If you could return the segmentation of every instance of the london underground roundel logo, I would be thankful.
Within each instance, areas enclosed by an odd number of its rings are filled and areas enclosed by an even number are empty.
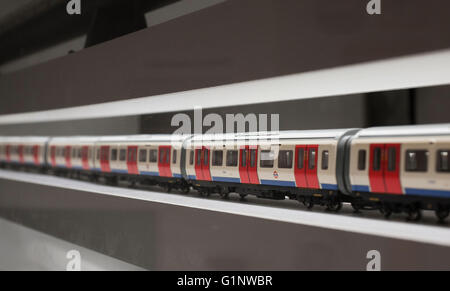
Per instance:
[[[276,171],[273,172],[273,177],[277,179],[279,176],[278,172]]]

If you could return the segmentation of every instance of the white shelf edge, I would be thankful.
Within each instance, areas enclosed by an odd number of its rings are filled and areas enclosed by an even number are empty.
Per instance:
[[[193,110],[195,106],[200,106],[205,109],[212,108],[254,104],[354,94],[381,91],[433,86],[450,84],[450,49],[438,51],[338,67],[277,77],[200,89],[98,104],[52,110],[2,115],[0,117],[0,124],[19,124],[101,118],[150,114]]]
[[[324,213],[287,209],[278,207],[255,205],[187,196],[149,191],[115,187],[46,175],[0,170],[0,179],[4,179],[35,184],[68,189],[99,194],[154,202],[218,212],[283,222],[356,233],[437,245],[450,247],[450,228],[417,224],[347,216],[339,214]]]

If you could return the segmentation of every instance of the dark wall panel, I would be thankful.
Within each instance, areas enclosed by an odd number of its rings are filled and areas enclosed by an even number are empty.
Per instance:
[[[368,1],[356,0],[331,1],[327,0],[230,0],[221,4],[160,25],[143,30],[53,61],[12,74],[0,77],[0,113],[13,113],[96,103],[198,88],[337,66],[366,61],[446,48],[450,45],[450,19],[448,15],[450,2],[446,0],[383,0],[383,15],[368,16],[365,7]]]

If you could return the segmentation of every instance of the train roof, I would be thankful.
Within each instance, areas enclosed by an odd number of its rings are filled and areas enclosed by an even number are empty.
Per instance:
[[[189,136],[176,135],[164,134],[157,134],[155,135],[134,135],[100,136],[84,136],[62,137],[56,137],[52,138],[51,143],[81,143],[110,142],[170,142],[177,141],[181,142]]]
[[[290,131],[268,132],[249,132],[239,133],[219,134],[215,134],[197,135],[192,137],[191,141],[203,141],[207,140],[211,141],[222,140],[248,140],[271,139],[328,139],[337,139],[346,133],[352,130],[358,130],[356,129],[327,129],[325,130],[300,130],[302,131],[294,130]]]
[[[177,141],[181,142],[187,138],[188,138],[192,135],[167,134],[154,134],[152,135],[134,135],[112,136],[103,136],[98,138],[98,142],[168,142]]]
[[[356,135],[357,138],[369,137],[388,137],[411,136],[435,136],[450,135],[450,124],[429,124],[425,125],[409,125],[401,126],[379,127],[374,127],[360,130]]]
[[[40,143],[44,143],[48,141],[49,139],[49,137],[36,136],[4,136],[0,137],[0,142],[19,143],[23,143],[23,142],[27,143],[31,142]]]

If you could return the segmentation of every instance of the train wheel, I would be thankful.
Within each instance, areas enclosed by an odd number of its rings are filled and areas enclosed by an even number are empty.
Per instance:
[[[247,196],[249,194],[239,194],[241,199],[244,200]]]
[[[327,203],[326,210],[334,212],[338,212],[342,207],[342,202],[338,200],[332,200]]]
[[[351,205],[354,210],[354,213],[361,213],[360,208],[361,210],[361,205],[357,202],[352,202]]]
[[[298,195],[297,198],[298,202],[304,204],[306,206],[305,200],[306,201],[305,197],[303,196]]]
[[[305,201],[307,209],[311,210],[314,206],[315,204],[313,200],[314,199],[309,198],[311,199],[306,199],[306,201]]]
[[[421,210],[418,208],[414,207],[410,207],[407,212],[408,215],[407,220],[410,221],[419,221],[421,219],[422,215]]]
[[[181,189],[182,193],[185,194],[189,194],[190,190],[190,186],[188,185],[183,185]]]
[[[386,219],[389,219],[392,214],[392,210],[391,208],[388,204],[385,204],[381,205],[380,209],[379,209],[382,214],[383,214]]]
[[[449,209],[439,208],[435,211],[436,216],[441,224],[442,223],[443,223],[445,219],[449,216],[450,212],[450,210]]]

